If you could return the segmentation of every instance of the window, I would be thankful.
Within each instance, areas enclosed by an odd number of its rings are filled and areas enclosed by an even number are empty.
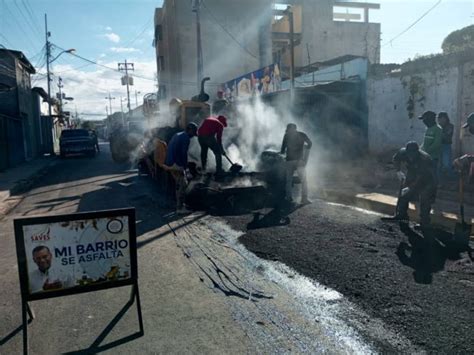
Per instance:
[[[155,38],[156,42],[159,41],[161,41],[163,39],[162,26],[163,25],[157,25],[155,28]]]
[[[167,97],[167,89],[166,85],[159,85],[159,99],[166,99]]]

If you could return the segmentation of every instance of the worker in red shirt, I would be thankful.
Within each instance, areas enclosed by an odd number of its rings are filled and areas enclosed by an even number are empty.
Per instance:
[[[227,127],[227,120],[225,116],[221,115],[211,116],[204,120],[198,130],[198,140],[201,147],[201,160],[203,173],[206,169],[207,161],[207,156],[209,148],[214,153],[216,161],[216,175],[218,176],[223,174],[222,165],[222,156],[224,152],[222,141],[222,137],[224,128]]]

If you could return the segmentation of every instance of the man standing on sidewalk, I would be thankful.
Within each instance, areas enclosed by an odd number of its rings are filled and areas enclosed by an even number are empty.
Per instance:
[[[451,123],[447,112],[439,112],[438,115],[438,123],[442,129],[442,147],[440,163],[439,165],[440,177],[444,177],[452,179],[454,175],[452,167],[452,141],[454,129],[454,125]]]
[[[405,148],[400,149],[393,157],[393,161],[400,179],[403,185],[397,204],[397,214],[391,219],[395,221],[409,221],[408,214],[409,202],[419,198],[420,204],[420,224],[422,228],[429,227],[431,206],[435,201],[437,189],[437,180],[432,158],[426,153],[420,150],[417,142],[408,142]],[[406,166],[407,171],[406,178],[402,171],[402,163]]]
[[[286,154],[286,200],[291,203],[292,202],[292,184],[294,172],[297,171],[297,173],[302,185],[302,191],[301,204],[307,204],[311,202],[308,199],[308,190],[305,165],[306,167],[307,159],[304,149],[310,150],[312,146],[312,142],[305,133],[297,131],[297,125],[292,123],[287,125],[286,132],[283,139],[281,150],[281,154]]]
[[[173,177],[176,184],[176,190],[177,212],[179,214],[184,214],[189,212],[184,205],[185,199],[185,193],[187,185],[186,171],[188,164],[188,151],[191,139],[196,136],[197,130],[197,125],[194,123],[189,123],[185,131],[175,134],[169,143],[165,163]]]
[[[437,124],[436,119],[436,114],[432,111],[426,111],[423,115],[419,117],[427,127],[424,138],[423,144],[421,149],[425,152],[432,158],[435,170],[437,170],[438,165],[441,154],[442,146],[442,137],[443,135],[441,127]]]

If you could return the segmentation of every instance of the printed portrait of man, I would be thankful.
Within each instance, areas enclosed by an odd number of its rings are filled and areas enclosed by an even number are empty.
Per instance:
[[[73,282],[70,277],[63,277],[53,266],[53,256],[50,250],[47,246],[42,245],[35,247],[32,251],[32,258],[37,267],[37,269],[29,273],[29,279],[30,291],[33,293],[44,291],[53,290],[74,286]]]

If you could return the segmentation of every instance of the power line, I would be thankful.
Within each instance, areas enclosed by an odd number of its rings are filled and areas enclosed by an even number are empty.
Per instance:
[[[407,32],[417,24],[432,11],[438,6],[440,5],[443,0],[438,0],[436,3],[421,16],[413,23],[404,30],[394,37],[389,41],[385,44],[380,47],[384,47],[393,43],[393,41],[397,39]]]
[[[28,31],[25,31],[25,30],[18,19],[16,17],[7,5],[6,3],[3,3],[4,7],[9,13],[10,15],[16,23],[21,32],[23,33],[25,37],[29,42],[31,46],[34,50],[34,52],[37,52],[37,48],[34,41],[31,38],[28,33]]]
[[[37,17],[34,16],[34,12],[28,0],[21,0],[24,7],[27,11],[29,15],[29,16],[36,28],[39,32],[40,33],[43,31],[42,27],[39,23]]]
[[[142,30],[133,40],[129,41],[123,45],[125,46],[123,47],[127,47],[131,45],[143,35],[147,29],[153,19],[154,18],[150,18],[145,25]]]
[[[18,10],[18,12],[24,21],[30,29],[34,35],[35,38],[33,39],[38,39],[39,33],[41,33],[42,32],[37,29],[39,28],[34,28],[33,22],[31,22],[28,18],[28,12],[26,16],[16,0],[13,1],[13,2]],[[36,34],[36,38],[35,36]]]
[[[102,67],[109,70],[122,74],[119,70],[105,65],[99,63],[90,59],[88,59],[79,55],[75,53],[68,52],[68,54],[69,54],[82,60],[88,62],[97,66]],[[154,79],[151,79],[143,76],[137,75],[135,73],[134,77],[140,78],[145,80],[154,81]],[[64,50],[64,49],[56,45],[54,45],[55,47],[59,49]]]
[[[75,53],[71,53],[69,52],[67,53],[71,55],[89,63],[109,70],[122,74],[119,70],[99,63],[90,59],[81,56]],[[181,81],[179,82],[161,82],[167,85],[181,85],[194,86],[197,84],[194,82]],[[155,82],[155,79],[153,79],[143,76],[135,74],[133,76],[137,78],[140,78],[149,81],[151,81]],[[207,85],[212,86],[220,86],[220,84],[214,83],[207,83]],[[51,46],[53,46],[61,50],[65,50],[62,48],[55,44]]]
[[[204,1],[202,1],[202,6],[206,9],[208,13],[215,23],[240,47],[248,54],[252,57],[257,60],[259,60],[259,58],[247,49],[224,25],[222,25],[216,17],[209,9],[206,5]]]

